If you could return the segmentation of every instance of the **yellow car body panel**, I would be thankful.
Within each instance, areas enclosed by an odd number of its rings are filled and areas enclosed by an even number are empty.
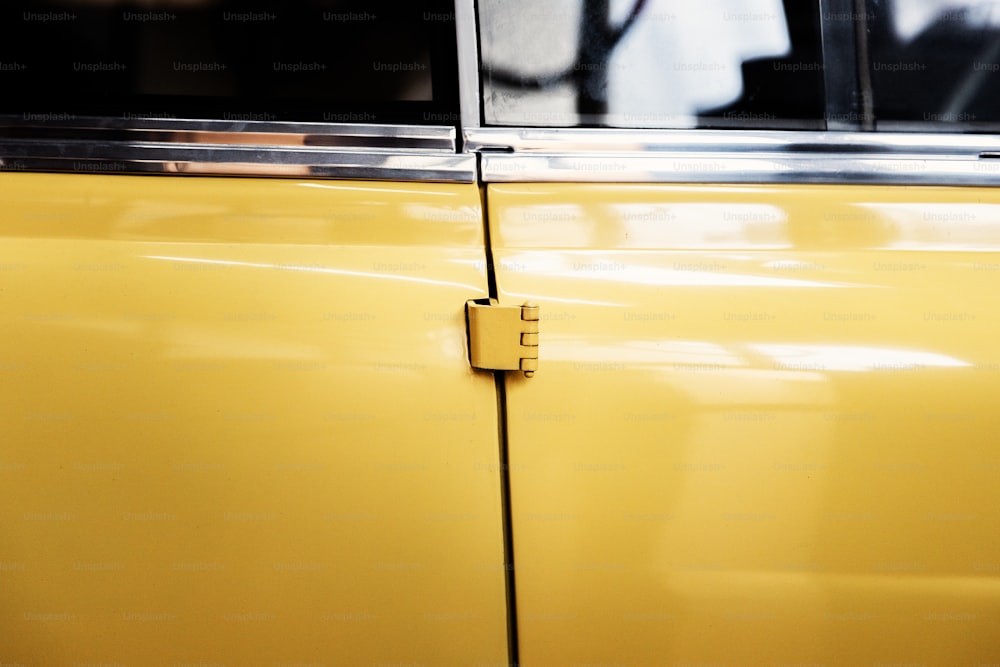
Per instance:
[[[520,654],[522,665],[768,665],[993,664],[1000,660],[1000,445],[1000,307],[1000,190],[979,188],[777,185],[491,184],[487,199],[500,303],[538,302],[541,311],[539,369],[531,380],[511,373],[507,380],[510,475]]]
[[[53,665],[501,664],[508,660],[495,385],[491,374],[472,371],[467,361],[464,301],[487,296],[480,192],[469,185],[9,173],[0,176],[0,545],[0,655],[4,664]]]

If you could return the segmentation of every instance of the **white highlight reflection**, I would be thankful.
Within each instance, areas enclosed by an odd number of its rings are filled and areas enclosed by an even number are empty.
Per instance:
[[[788,216],[786,210],[774,205],[742,202],[738,205],[728,204],[672,202],[662,203],[643,203],[614,204],[610,206],[616,217],[616,223],[622,227],[635,247],[661,247],[675,249],[766,249],[775,250],[791,248],[792,244],[788,237]]]
[[[443,286],[451,286],[479,292],[481,290],[473,285],[449,281],[435,280],[404,275],[309,266],[298,266],[287,264],[280,265],[265,263],[243,262],[239,261],[163,256],[143,256],[143,258],[169,261],[245,267],[255,268],[278,269],[285,271],[298,271],[349,276],[367,278],[395,280]]]
[[[1000,205],[979,202],[966,204],[928,202],[914,203],[894,202],[859,204],[863,208],[871,211],[872,218],[891,222],[891,232],[884,245],[878,249],[895,250],[961,252],[995,252],[1000,250]]]
[[[929,351],[855,346],[791,344],[751,344],[750,348],[773,359],[776,366],[790,370],[843,371],[851,372],[916,370],[927,367],[970,367],[971,363],[946,355]]]
[[[608,302],[550,296],[538,293],[534,293],[528,294],[511,292],[509,296],[516,299],[528,299],[539,302],[553,302],[575,304],[593,306],[616,307],[624,307],[629,304],[613,302]]]
[[[657,286],[720,286],[743,287],[815,288],[834,288],[857,287],[853,284],[825,282],[747,274],[723,273],[713,271],[668,269],[649,266],[626,265],[612,261],[587,260],[575,262],[569,270],[551,272],[550,275],[578,279],[595,279],[604,282],[619,282]]]

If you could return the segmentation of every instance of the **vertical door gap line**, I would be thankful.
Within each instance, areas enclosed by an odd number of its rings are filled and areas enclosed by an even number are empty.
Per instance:
[[[519,663],[519,653],[512,517],[512,510],[510,488],[506,386],[506,374],[502,371],[494,371],[494,378],[497,400],[498,445],[503,541],[503,564],[507,605],[508,657],[510,667],[517,667]],[[489,294],[492,299],[498,299],[498,289],[490,230],[487,196],[487,184],[480,182],[480,188],[485,244],[486,268]]]

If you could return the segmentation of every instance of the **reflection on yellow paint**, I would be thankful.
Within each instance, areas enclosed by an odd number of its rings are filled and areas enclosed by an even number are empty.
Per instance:
[[[844,371],[916,370],[928,367],[951,368],[972,366],[969,363],[948,355],[925,351],[861,346],[790,344],[752,344],[748,347],[769,356],[778,367],[791,370]]]
[[[917,203],[901,201],[889,203],[871,202],[861,207],[891,225],[891,235],[884,248],[889,249],[918,251],[993,252],[1000,250],[1000,205],[983,202],[927,202]]]
[[[492,374],[469,369],[462,311],[466,299],[487,297],[483,226],[480,217],[439,222],[411,217],[411,208],[476,211],[481,198],[477,186],[367,183],[341,187],[279,180],[3,173],[0,221],[0,576],[0,662],[6,664],[507,664],[507,643],[495,384]]]
[[[998,656],[1000,516],[996,511],[1000,421],[1000,318],[994,305],[1000,284],[993,217],[1000,191],[981,188],[516,184],[491,186],[488,193],[500,301],[536,300],[545,314],[537,376],[506,382],[521,660],[541,664],[990,664]],[[570,207],[573,219],[528,221],[530,215]],[[977,222],[943,218],[972,210],[986,217]],[[653,213],[686,210],[688,218],[653,220]],[[775,217],[754,229],[754,215],[765,212]],[[701,229],[698,211],[719,212]],[[646,217],[625,223],[627,211]]]
[[[417,265],[410,263],[386,263],[385,272],[370,272],[303,265],[287,264],[278,265],[274,264],[243,262],[238,261],[183,257],[157,256],[150,255],[143,258],[223,266],[233,266],[268,269],[278,269],[288,271],[300,271],[367,278],[395,280],[436,285],[460,287],[472,291],[476,289],[475,285],[435,280],[391,273],[391,271],[402,271],[412,266],[411,270],[415,270]],[[379,263],[374,263],[377,268]]]

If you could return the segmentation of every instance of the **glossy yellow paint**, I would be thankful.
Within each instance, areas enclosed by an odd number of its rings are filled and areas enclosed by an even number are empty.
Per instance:
[[[508,374],[509,447],[521,664],[527,665],[834,665],[971,665],[1000,663],[1000,307],[1000,192],[994,189],[909,187],[536,184],[490,186],[487,199],[501,304],[515,305],[529,298],[542,306],[539,371],[531,380]]]
[[[464,303],[487,295],[480,195],[476,186],[9,173],[0,175],[0,579],[0,663],[29,665],[501,664],[507,654],[495,387],[491,375],[470,370],[465,342]]]

